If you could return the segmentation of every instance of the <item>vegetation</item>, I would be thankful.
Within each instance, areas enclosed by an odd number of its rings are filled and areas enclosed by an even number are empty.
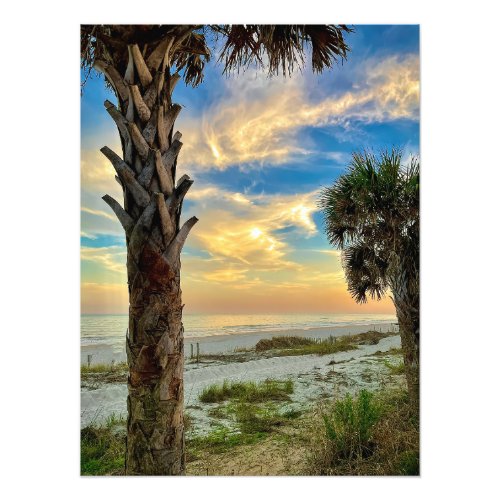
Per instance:
[[[173,101],[173,92],[179,79],[196,88],[203,80],[205,67],[212,55],[209,45],[222,48],[217,60],[223,64],[223,72],[236,72],[253,64],[267,68],[269,74],[290,74],[310,57],[313,71],[320,72],[345,59],[349,50],[343,36],[351,31],[346,25],[81,25],[81,66],[87,78],[94,68],[104,74],[106,84],[116,95],[116,104],[106,100],[104,106],[118,128],[122,150],[122,157],[105,145],[101,151],[116,169],[117,179],[123,190],[123,206],[108,194],[103,197],[122,225],[126,236],[130,313],[127,356],[130,370],[128,399],[129,415],[127,423],[127,473],[135,475],[179,475],[184,473],[183,386],[177,375],[182,372],[182,306],[180,279],[180,254],[189,233],[198,220],[195,216],[180,225],[184,199],[193,182],[186,174],[177,180],[177,159],[182,146],[181,133],[173,127],[182,107]],[[169,434],[170,449],[156,453],[158,435]],[[167,351],[165,344],[167,337],[172,341],[167,344],[173,351]],[[151,432],[140,432],[145,425]],[[167,398],[171,405],[162,404]]]
[[[81,364],[81,375],[94,374],[99,374],[110,373],[128,370],[128,366],[126,362],[120,362],[122,363],[110,364],[103,364],[103,363],[91,365],[87,365]]]
[[[257,342],[255,349],[258,352],[281,348],[282,349],[289,349],[298,347],[300,348],[315,344],[315,339],[303,337],[295,336],[276,336],[269,339],[262,339]]]
[[[98,475],[123,474],[125,458],[125,429],[126,423],[125,419],[119,418],[113,415],[107,419],[105,424],[101,426],[89,425],[81,430],[81,475]]]
[[[312,446],[309,452],[307,469],[310,474],[329,475],[419,475],[419,442],[418,419],[414,416],[407,392],[391,391],[375,394],[362,390],[356,397],[346,396],[323,409],[320,415],[323,425],[318,425],[318,416],[310,426]]]
[[[212,403],[221,402],[227,400],[235,400],[248,403],[257,402],[263,402],[272,400],[279,401],[284,401],[289,400],[289,394],[293,394],[293,383],[290,379],[285,381],[268,379],[262,382],[232,382],[225,380],[222,385],[214,384],[207,387],[202,391],[199,397],[200,401],[206,403]]]
[[[373,394],[363,389],[355,399],[349,394],[342,399],[335,401],[330,411],[323,414],[326,437],[330,444],[334,458],[351,459],[368,455],[371,451],[371,440],[373,428],[380,418],[381,410],[379,406],[373,400]]]
[[[255,405],[244,403],[239,403],[235,409],[235,416],[241,432],[249,434],[254,433],[262,433],[271,432],[277,427],[284,425],[286,420],[290,420],[298,417],[300,415],[295,411],[291,411],[280,413],[274,405],[270,406],[260,407]]]
[[[255,433],[247,434],[236,431],[224,426],[219,426],[206,435],[198,436],[187,439],[187,449],[188,453],[187,460],[189,462],[199,459],[201,453],[206,452],[217,454],[223,453],[235,447],[243,445],[253,444],[266,437],[265,433]]]
[[[405,369],[404,362],[401,362],[395,365],[386,360],[385,362],[384,360],[384,364],[389,370],[391,375],[401,375],[405,373]]]
[[[202,454],[212,453],[220,454],[242,445],[251,445],[268,438],[271,434],[299,417],[301,413],[296,410],[281,411],[279,407],[271,403],[263,405],[237,402],[211,410],[210,414],[215,417],[233,420],[237,427],[233,429],[219,424],[215,429],[205,436],[198,436],[188,439],[188,461],[198,460]]]
[[[273,350],[277,350],[273,354],[277,356],[291,356],[311,354],[324,355],[339,352],[343,352],[356,349],[358,344],[377,344],[381,339],[395,334],[388,332],[384,332],[370,331],[365,333],[353,335],[348,335],[336,337],[332,336],[322,339],[311,338],[295,336],[277,336],[270,339],[262,339],[257,343],[255,348],[256,352],[263,352]]]
[[[321,405],[317,411],[303,413],[274,402],[260,403],[248,403],[235,400],[215,408],[212,416],[234,422],[227,426],[219,424],[206,435],[194,435],[189,430],[186,439],[188,474],[201,473],[206,474],[206,464],[217,463],[218,472],[228,475],[234,472],[229,458],[240,457],[240,462],[245,463],[251,459],[257,466],[256,471],[264,469],[264,474],[269,461],[277,460],[286,461],[293,452],[294,467],[287,469],[287,474],[328,475],[419,475],[419,451],[418,420],[412,416],[407,392],[391,390],[378,393],[362,391],[355,397],[347,396],[334,402]],[[125,420],[111,416],[103,426],[90,425],[81,430],[81,474],[86,475],[124,475],[125,437]],[[193,426],[192,419],[187,415],[185,427]]]
[[[339,177],[333,186],[322,190],[320,204],[323,211],[327,236],[331,244],[342,250],[342,259],[349,290],[356,301],[362,303],[367,301],[368,297],[379,300],[387,291],[391,291],[397,314],[402,344],[409,393],[415,412],[418,412],[419,392],[419,171],[420,167],[418,158],[411,158],[407,166],[402,166],[402,151],[383,151],[378,157],[370,153],[354,153],[347,173]]]

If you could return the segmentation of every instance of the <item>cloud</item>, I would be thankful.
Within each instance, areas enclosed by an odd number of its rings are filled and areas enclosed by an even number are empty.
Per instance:
[[[99,210],[92,209],[84,206],[82,206],[80,211],[87,213],[98,216],[106,218],[110,220],[116,221],[116,217],[106,212]]]
[[[115,178],[116,173],[112,165],[102,154],[98,149],[92,149],[88,150],[82,150],[81,155],[81,184],[84,190],[100,194],[100,196],[108,194],[118,199],[122,199],[122,190]],[[119,144],[109,143],[109,147],[114,150],[117,154],[121,155],[122,151]]]
[[[82,246],[81,249],[81,257],[82,263],[88,262],[98,266],[101,273],[117,273],[121,275],[126,275],[126,251],[125,247],[119,246],[101,247],[97,248]]]
[[[372,123],[403,119],[417,120],[419,112],[419,58],[415,54],[402,58],[394,56],[381,61],[370,60],[365,62],[363,74],[356,88],[315,101],[310,98],[306,78],[292,78],[288,80],[268,79],[261,75],[253,78],[247,74],[240,75],[238,79],[227,80],[224,95],[205,109],[201,120],[182,116],[179,120],[185,143],[182,153],[182,162],[187,168],[218,169],[222,170],[234,165],[253,164],[280,164],[293,157],[317,153],[300,133],[304,127],[328,127],[333,125],[349,127],[352,122]],[[344,159],[339,152],[329,152],[331,160]]]
[[[316,211],[316,191],[294,195],[253,195],[227,191],[211,186],[200,190],[194,189],[190,198],[191,203],[186,217],[195,214],[200,215],[200,221],[192,232],[188,241],[188,248],[206,251],[218,266],[204,274],[206,279],[228,282],[235,281],[257,271],[272,272],[289,268],[302,269],[300,264],[288,258],[291,248],[282,231],[298,232],[302,237],[310,237],[318,232],[311,215]]]
[[[98,238],[95,235],[84,232],[86,231],[81,231],[80,234],[81,237],[84,237],[92,240],[96,240]]]

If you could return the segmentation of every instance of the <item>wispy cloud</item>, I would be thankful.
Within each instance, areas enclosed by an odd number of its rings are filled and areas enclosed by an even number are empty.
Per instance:
[[[202,120],[181,118],[185,144],[182,154],[182,163],[191,168],[205,168],[225,169],[230,166],[255,163],[280,164],[295,156],[310,154],[310,147],[300,134],[303,127],[325,127],[333,125],[348,127],[351,122],[361,121],[367,123],[404,119],[417,120],[419,111],[419,60],[417,56],[411,55],[402,59],[396,56],[380,61],[368,61],[364,66],[364,73],[355,89],[314,102],[308,94],[307,84],[305,78],[293,78],[287,81],[268,79],[263,76],[252,78],[244,75],[237,79],[227,81],[224,97],[212,103],[204,111]],[[330,152],[331,158],[340,158],[342,153]]]
[[[117,273],[121,275],[126,275],[126,248],[119,246],[115,246],[94,248],[82,246],[81,249],[81,260],[84,262],[90,262],[98,265],[103,273],[108,272]]]
[[[82,206],[80,211],[87,213],[98,216],[102,217],[115,221],[117,217],[115,217],[109,213],[105,212],[101,210],[98,210],[87,207]]]

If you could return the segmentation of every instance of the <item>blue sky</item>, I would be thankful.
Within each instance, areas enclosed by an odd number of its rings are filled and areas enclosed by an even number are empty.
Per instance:
[[[179,157],[178,176],[187,173],[196,181],[184,206],[183,219],[196,214],[201,220],[192,232],[183,253],[183,289],[186,312],[393,312],[390,300],[360,306],[354,303],[347,293],[338,251],[330,247],[323,232],[321,215],[317,209],[318,189],[332,183],[345,170],[352,152],[367,148],[375,150],[395,146],[404,148],[406,156],[419,153],[419,26],[356,26],[356,31],[346,37],[351,50],[347,61],[320,75],[313,74],[308,65],[290,78],[272,77],[256,69],[228,77],[221,75],[221,67],[213,61],[207,66],[204,82],[194,90],[179,82],[173,99],[184,107],[175,125],[182,132],[184,145]],[[105,99],[115,100],[113,94],[104,88],[104,80],[95,75],[87,83],[81,101],[82,193],[82,312],[127,312],[124,238],[112,212],[99,197],[108,193],[120,199],[120,191],[112,168],[98,151],[104,144],[120,152],[117,132],[103,105]]]

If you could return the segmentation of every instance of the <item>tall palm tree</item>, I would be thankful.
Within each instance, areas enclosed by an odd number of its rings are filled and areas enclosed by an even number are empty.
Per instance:
[[[319,72],[346,58],[348,49],[343,36],[352,30],[343,25],[87,25],[81,27],[81,60],[84,73],[96,69],[104,74],[106,84],[112,88],[117,98],[117,105],[107,101],[103,104],[119,130],[122,148],[122,157],[107,147],[100,149],[116,170],[116,179],[123,189],[123,206],[108,194],[102,198],[112,208],[123,227],[126,235],[129,300],[129,325],[126,344],[129,369],[126,473],[138,475],[184,474],[183,374],[184,367],[182,309],[180,282],[180,254],[189,232],[198,220],[194,217],[179,225],[183,200],[193,182],[186,174],[176,181],[177,158],[182,145],[180,132],[174,132],[174,123],[181,109],[172,99],[175,86],[179,80],[196,87],[203,79],[205,65],[212,55],[206,40],[211,37],[221,47],[219,57],[224,72],[233,72],[253,64],[267,67],[270,74],[290,74],[310,56],[313,70]]]
[[[327,236],[331,244],[342,250],[342,261],[350,293],[358,303],[366,302],[368,297],[379,300],[387,291],[391,290],[399,324],[409,396],[417,412],[419,403],[419,159],[412,157],[406,167],[401,164],[402,156],[401,150],[384,151],[377,157],[371,153],[355,153],[346,174],[342,175],[332,186],[322,191],[319,204],[323,211]]]

